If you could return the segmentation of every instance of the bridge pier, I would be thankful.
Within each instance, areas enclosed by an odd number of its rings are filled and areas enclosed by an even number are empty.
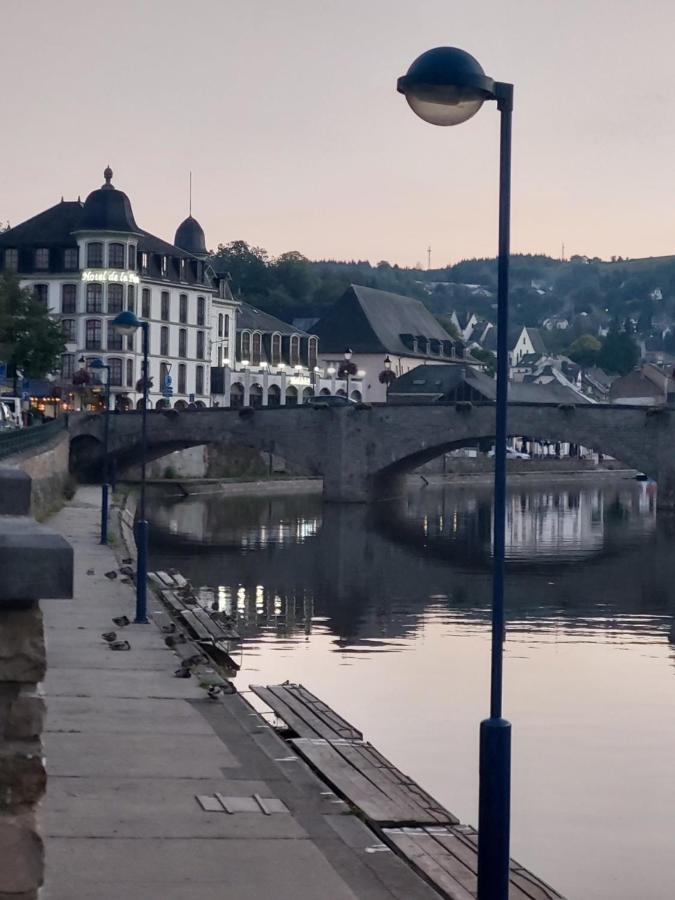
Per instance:
[[[325,502],[346,503],[369,503],[373,498],[373,491],[370,479],[363,471],[352,466],[346,466],[343,470],[334,465],[327,465],[323,478],[323,498]]]

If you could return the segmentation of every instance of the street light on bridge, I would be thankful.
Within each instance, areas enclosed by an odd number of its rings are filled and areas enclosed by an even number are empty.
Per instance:
[[[100,544],[107,544],[108,518],[109,494],[109,430],[110,396],[111,383],[110,378],[111,367],[103,361],[99,356],[89,362],[89,368],[98,371],[106,370],[104,422],[104,448],[101,498]]]
[[[508,359],[508,297],[510,222],[511,124],[513,104],[513,85],[494,81],[488,77],[476,59],[461,49],[450,47],[438,47],[425,52],[412,63],[405,76],[398,79],[397,90],[404,95],[413,112],[428,123],[441,126],[460,125],[477,113],[485,101],[496,101],[500,117],[500,156],[497,318],[497,368],[495,442],[493,574],[491,677],[490,718],[481,722],[480,737],[479,835],[478,840],[478,900],[508,900],[509,887],[510,769],[511,726],[502,716],[503,648],[505,633],[504,595],[505,519]]]
[[[134,334],[138,328],[142,329],[143,336],[142,341],[143,363],[142,382],[143,390],[141,444],[141,475],[139,516],[135,530],[137,550],[136,603],[135,623],[148,624],[147,608],[148,523],[146,517],[146,473],[147,451],[147,425],[149,374],[149,322],[140,319],[132,312],[127,310],[120,313],[112,320],[112,326],[119,334],[130,336]]]

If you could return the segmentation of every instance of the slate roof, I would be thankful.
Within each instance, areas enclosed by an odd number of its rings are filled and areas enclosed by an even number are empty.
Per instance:
[[[420,394],[439,398],[451,392],[463,382],[484,396],[486,401],[494,401],[496,397],[496,380],[479,370],[461,365],[426,365],[416,367],[398,378],[391,386],[388,396]],[[509,382],[509,402],[570,403],[591,402],[569,388],[557,382],[544,385],[531,383]]]
[[[260,310],[242,301],[237,314],[237,330],[243,330],[260,331],[264,333],[278,333],[288,335],[298,335],[309,338],[310,334],[270,314]]]
[[[610,387],[609,396],[611,401],[615,401],[619,399],[640,398],[645,397],[663,398],[663,388],[657,385],[639,371],[635,370],[615,380]]]
[[[62,201],[57,204],[0,234],[0,247],[19,248],[23,246],[50,248],[56,246],[65,246],[76,247],[76,241],[72,232],[79,226],[83,205],[80,201]]]
[[[411,357],[428,358],[431,354],[413,351],[401,338],[421,336],[429,339],[457,343],[441,326],[420,300],[359,285],[352,285],[317,323],[314,332],[320,339],[322,353],[341,353],[349,346],[354,353],[369,354],[392,354]]]
[[[527,327],[526,330],[535,352],[541,354],[546,354],[548,351],[543,337],[539,328]]]

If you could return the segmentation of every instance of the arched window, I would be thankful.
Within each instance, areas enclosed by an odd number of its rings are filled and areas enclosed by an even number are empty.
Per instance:
[[[49,288],[49,284],[35,284],[33,287],[33,291],[37,299],[41,304],[47,308],[48,306]]]
[[[170,297],[169,292],[162,291],[161,296],[161,321],[170,321]]]
[[[279,386],[274,384],[269,387],[268,392],[268,407],[272,407],[275,408],[280,406],[280,402],[281,394]]]
[[[322,396],[330,396],[331,394],[330,390],[327,388],[322,388],[320,391],[319,395]]]
[[[135,285],[131,284],[128,284],[127,289],[127,309],[135,314],[136,299],[135,290]]]
[[[263,390],[261,384],[255,383],[251,385],[249,393],[249,401],[251,406],[255,408],[261,408],[263,404]]]
[[[92,350],[100,350],[102,346],[102,335],[101,320],[97,319],[86,320],[85,335],[85,349]]]
[[[204,394],[204,366],[198,365],[195,369],[195,394]]]
[[[128,268],[132,271],[136,269],[136,245],[129,245],[128,252]]]
[[[250,361],[251,345],[251,336],[250,332],[246,331],[241,331],[241,352],[240,357],[242,361]]]
[[[103,287],[101,283],[89,282],[86,287],[86,313],[102,313],[103,309]]]
[[[351,392],[351,399],[355,401],[359,402],[362,400],[362,396],[360,391],[356,390],[355,390]]]
[[[230,407],[234,409],[243,407],[244,391],[243,384],[236,382],[230,386]]]
[[[228,315],[224,315],[224,326],[223,337],[229,337],[229,324],[230,318]]]
[[[169,364],[163,360],[160,364],[159,391],[161,391],[164,389],[165,383],[170,371]]]
[[[199,330],[196,335],[196,355],[198,359],[205,359],[205,332]]]
[[[314,396],[314,390],[310,387],[303,388],[302,399],[303,404],[309,403]]]
[[[281,335],[277,333],[272,335],[271,344],[271,364],[274,366],[278,366],[281,362]]]
[[[108,268],[124,269],[125,265],[125,246],[121,243],[110,243],[108,249]]]
[[[62,284],[61,303],[61,312],[64,314],[76,314],[77,290],[77,286],[74,284]]]
[[[286,389],[285,400],[286,406],[293,406],[297,405],[298,401],[298,392],[295,386],[290,385]]]
[[[166,326],[162,326],[160,330],[160,355],[169,356],[169,328]]]
[[[142,288],[142,303],[141,316],[145,319],[149,319],[151,314],[151,298],[150,289],[146,288]]]
[[[308,344],[308,365],[311,371],[317,365],[318,353],[318,340],[314,337],[310,337]]]
[[[180,394],[186,394],[186,365],[182,363],[178,365],[178,377],[177,392]]]
[[[91,242],[87,244],[87,268],[103,268],[103,244],[99,242]]]
[[[74,342],[77,340],[76,333],[76,320],[72,319],[62,319],[61,323],[64,339],[67,342]]]
[[[74,371],[74,354],[63,354],[61,357],[61,377],[63,381],[69,381],[72,379]]]
[[[123,284],[112,283],[107,285],[108,301],[108,305],[107,310],[109,315],[116,315],[122,311],[123,307]]]
[[[218,337],[223,338],[224,317],[222,313],[218,315]]]
[[[188,298],[186,294],[181,294],[179,298],[179,321],[183,324],[187,324],[188,318]]]
[[[127,358],[126,365],[126,387],[133,387],[134,382],[133,375],[134,375],[133,368],[133,360]]]
[[[259,365],[261,360],[261,332],[254,332],[252,336],[252,351],[251,360],[254,365]]]
[[[179,329],[178,356],[182,358],[187,358],[187,329]]]
[[[205,298],[201,296],[197,298],[197,326],[205,326]]]
[[[123,335],[120,333],[113,327],[112,320],[109,320],[107,324],[107,346],[108,350],[121,351],[123,348]]]
[[[300,337],[297,335],[292,335],[290,341],[290,357],[289,361],[291,366],[299,365],[300,361]]]
[[[119,387],[123,386],[122,376],[123,368],[122,360],[118,358],[111,358],[107,360],[110,367],[110,385]]]

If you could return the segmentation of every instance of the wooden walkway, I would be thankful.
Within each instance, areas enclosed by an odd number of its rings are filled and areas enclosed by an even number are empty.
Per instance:
[[[273,686],[251,686],[251,690],[286,724],[290,744],[337,794],[355,808],[383,841],[403,858],[444,896],[450,900],[475,900],[477,893],[477,832],[471,826],[464,825],[413,780],[398,769],[363,738],[362,733],[301,685],[287,683]],[[511,871],[510,900],[564,900],[559,894],[512,859]]]

